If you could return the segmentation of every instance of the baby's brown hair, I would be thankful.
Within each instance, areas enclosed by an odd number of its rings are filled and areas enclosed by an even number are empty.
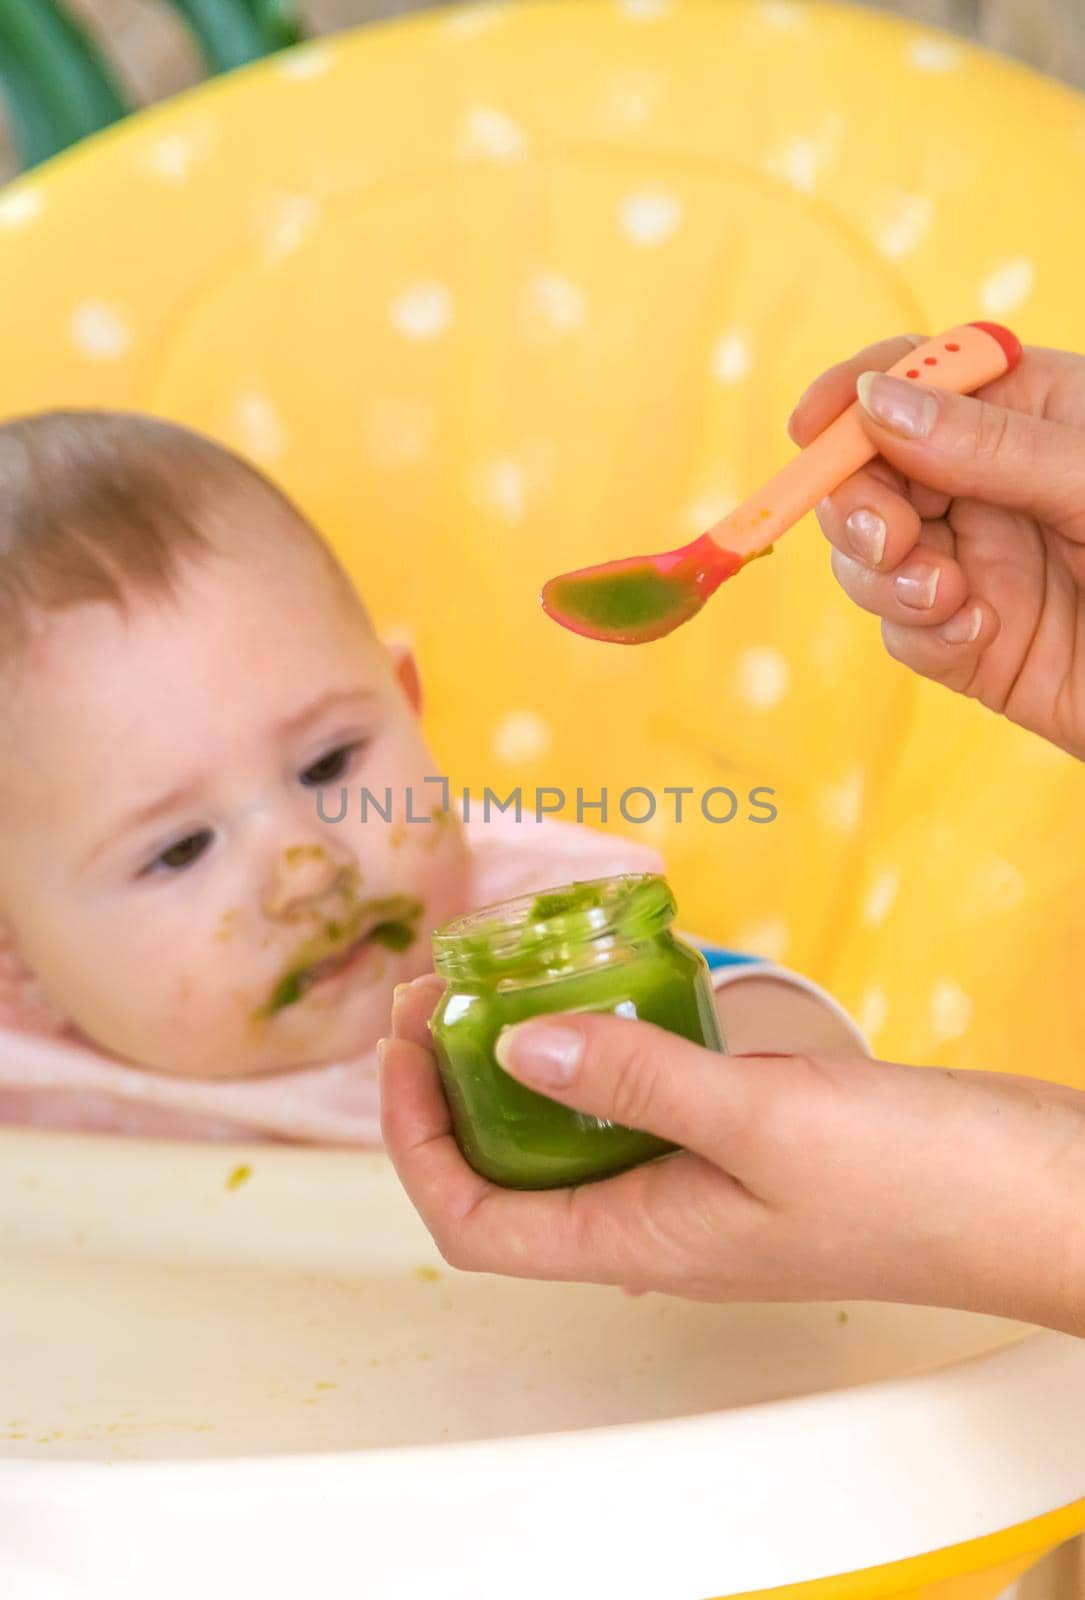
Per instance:
[[[238,455],[200,433],[147,415],[107,410],[57,411],[17,418],[0,426],[0,662],[9,661],[25,645],[30,617],[93,602],[109,602],[124,611],[133,595],[154,599],[171,597],[183,564],[208,557],[223,548],[209,530],[209,508],[226,495],[258,494],[275,501],[315,543],[344,583],[350,583],[329,548],[282,491]]]

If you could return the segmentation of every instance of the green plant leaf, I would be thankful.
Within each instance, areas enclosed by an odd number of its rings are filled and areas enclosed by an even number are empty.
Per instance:
[[[17,59],[0,44],[0,88],[3,92],[11,130],[21,167],[29,168],[54,155],[67,143],[66,130],[58,127],[36,86],[32,75],[28,73],[21,60]]]
[[[278,8],[283,14],[278,23],[272,27],[273,10],[268,0],[169,0],[185,22],[196,39],[209,69],[214,73],[229,71],[272,53],[283,45],[297,41],[284,29],[290,7]]]
[[[14,131],[23,165],[34,165],[92,133],[126,116],[130,110],[102,57],[57,0],[0,0],[0,76],[11,110]]]
[[[262,29],[270,49],[275,50],[292,46],[302,42],[305,36],[301,18],[301,7],[297,0],[246,0],[249,11]]]

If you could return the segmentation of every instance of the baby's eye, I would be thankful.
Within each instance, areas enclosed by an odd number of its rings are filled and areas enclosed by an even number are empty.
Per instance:
[[[210,843],[212,836],[210,830],[203,829],[186,836],[158,855],[145,871],[152,873],[161,867],[176,874],[189,866],[202,855]]]
[[[335,748],[301,773],[300,780],[303,784],[315,787],[334,782],[345,775],[353,755],[361,746],[359,741]]]

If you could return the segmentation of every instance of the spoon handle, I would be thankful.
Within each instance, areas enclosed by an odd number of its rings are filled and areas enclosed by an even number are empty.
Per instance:
[[[762,487],[709,530],[707,535],[723,548],[747,558],[762,552],[878,452],[859,421],[857,400]],[[1021,346],[1014,335],[996,323],[974,322],[956,327],[916,347],[887,371],[893,377],[916,380],[957,393],[970,393],[1012,369],[1020,358]]]

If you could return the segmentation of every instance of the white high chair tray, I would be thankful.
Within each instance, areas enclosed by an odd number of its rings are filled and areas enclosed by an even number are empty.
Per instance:
[[[881,1305],[718,1306],[455,1273],[442,1262],[383,1156],[274,1147],[215,1147],[0,1131],[0,1592],[14,1600],[52,1600],[52,1596],[188,1597],[214,1576],[212,1593],[420,1595],[476,1600],[618,1593],[633,1600],[705,1596],[863,1568],[983,1535],[1069,1503],[1085,1492],[1085,1429],[1072,1420],[1085,1398],[1085,1343],[991,1318]]]

